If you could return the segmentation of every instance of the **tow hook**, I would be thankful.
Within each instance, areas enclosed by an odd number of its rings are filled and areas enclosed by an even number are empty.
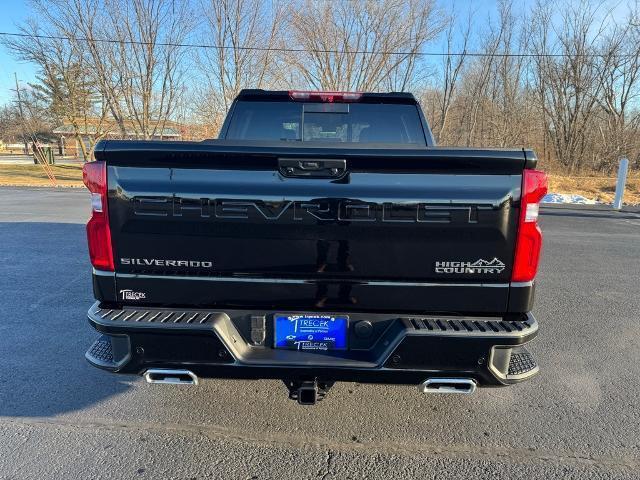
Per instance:
[[[314,405],[325,397],[331,387],[333,386],[334,382],[320,381],[316,379],[310,380],[285,380],[284,382],[289,391],[289,398],[296,401],[301,405]]]

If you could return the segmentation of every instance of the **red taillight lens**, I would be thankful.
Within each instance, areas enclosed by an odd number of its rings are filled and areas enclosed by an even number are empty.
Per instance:
[[[83,181],[89,190],[91,194],[92,215],[87,224],[87,231],[88,245],[91,262],[96,269],[114,271],[114,266],[108,215],[107,196],[107,183],[106,164],[103,162],[97,161],[84,164],[83,170]]]
[[[524,282],[532,281],[536,277],[542,244],[542,233],[537,223],[540,202],[547,192],[547,176],[544,172],[536,170],[524,170],[522,182],[522,191],[519,221],[514,262],[511,281]]]
[[[330,103],[342,103],[355,102],[361,99],[363,93],[357,92],[341,92],[319,91],[301,91],[294,90],[289,91],[289,95],[292,100],[303,101],[318,101]]]

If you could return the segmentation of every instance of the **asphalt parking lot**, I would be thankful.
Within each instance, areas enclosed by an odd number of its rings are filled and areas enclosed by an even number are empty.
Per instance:
[[[481,389],[473,396],[422,396],[412,387],[338,384],[317,407],[302,407],[287,399],[285,387],[277,381],[204,381],[197,387],[146,385],[141,378],[110,375],[89,366],[82,355],[96,336],[86,322],[86,311],[92,300],[84,227],[88,212],[88,194],[82,190],[0,188],[0,478],[310,478],[337,479],[352,478],[640,478],[640,213],[615,213],[591,207],[544,209],[542,221],[546,243],[534,312],[541,324],[541,333],[531,346],[541,366],[541,374],[530,382],[506,389]]]

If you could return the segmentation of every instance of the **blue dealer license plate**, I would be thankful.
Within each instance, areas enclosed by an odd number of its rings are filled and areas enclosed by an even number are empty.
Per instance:
[[[321,315],[275,314],[275,347],[294,350],[315,351],[344,350],[347,348],[348,316]]]

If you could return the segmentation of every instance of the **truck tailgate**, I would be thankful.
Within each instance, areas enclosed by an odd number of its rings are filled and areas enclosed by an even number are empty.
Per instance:
[[[249,142],[218,141],[205,143],[104,142],[96,152],[97,159],[108,162],[109,212],[119,301],[127,300],[127,292],[140,293],[135,302],[160,305],[232,306],[236,308],[270,307],[288,310],[377,311],[436,311],[477,312],[505,313],[509,308],[510,280],[518,221],[522,169],[533,160],[520,150],[407,149],[363,147],[254,145]],[[345,170],[333,177],[321,178],[283,171],[283,164],[321,165],[328,160],[344,160]]]

